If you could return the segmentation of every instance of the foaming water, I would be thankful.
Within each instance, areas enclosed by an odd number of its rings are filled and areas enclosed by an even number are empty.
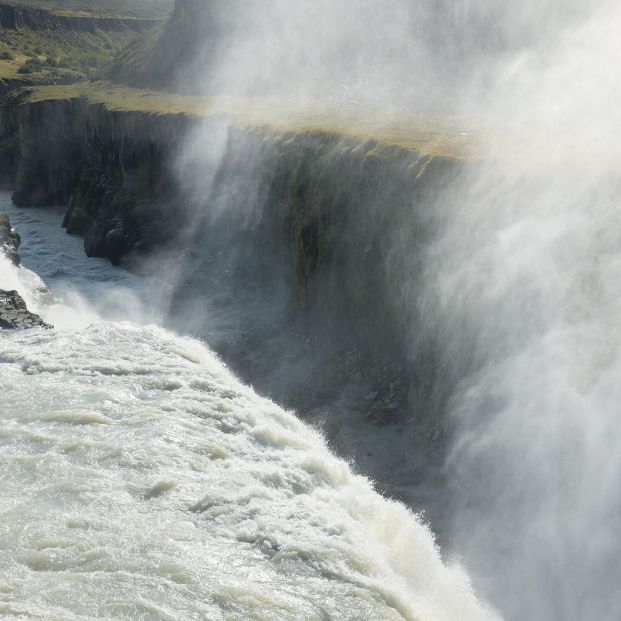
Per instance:
[[[477,620],[494,618],[477,602],[461,569],[443,564],[430,531],[404,507],[379,496],[368,482],[329,452],[321,437],[290,414],[241,384],[206,347],[153,326],[103,321],[96,309],[84,315],[85,301],[74,307],[75,296],[64,304],[41,293],[36,275],[0,259],[0,279],[13,283],[48,321],[51,314],[74,318],[55,329],[0,334],[0,472],[0,617],[8,619],[200,619]],[[42,248],[35,250],[24,227],[24,263],[50,265]]]

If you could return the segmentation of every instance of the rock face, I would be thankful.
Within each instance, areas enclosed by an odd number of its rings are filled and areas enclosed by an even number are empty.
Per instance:
[[[3,102],[0,106],[0,190],[11,190],[13,187],[17,168],[19,148],[18,127],[17,120],[17,105],[10,105],[9,100],[14,92],[24,86],[24,81],[18,80],[6,80],[0,83],[0,101]]]
[[[173,162],[192,121],[181,115],[152,115],[135,112],[108,112],[103,106],[91,105],[82,100],[44,102],[28,105],[15,105],[19,139],[13,201],[18,206],[70,205],[64,224],[69,233],[82,235],[85,239],[85,249],[88,256],[109,258],[114,264],[133,251],[147,252],[166,242],[180,228],[183,212]]]
[[[115,264],[131,253],[148,253],[171,241],[182,227],[184,220],[184,207],[174,168],[172,164],[192,121],[180,115],[157,116],[140,113],[108,113],[102,107],[84,106],[80,123],[82,152],[80,165],[74,168],[79,173],[76,184],[71,190],[68,210],[64,224],[70,234],[82,235],[85,240],[85,251],[88,256],[108,258]]]
[[[8,291],[0,290],[0,329],[26,329],[38,327],[51,328],[37,315],[29,312],[23,299],[17,291]]]
[[[18,249],[20,244],[20,237],[11,227],[8,215],[4,213],[0,213],[0,251],[6,255],[14,265],[19,265],[20,261],[18,253]]]
[[[308,351],[328,342],[327,357],[347,355],[347,364],[326,362],[325,368],[344,368],[354,360],[373,361],[365,395],[377,392],[379,405],[369,404],[369,420],[387,423],[396,420],[405,400],[425,403],[427,412],[439,410],[434,387],[442,381],[434,361],[433,344],[423,342],[417,331],[416,307],[406,303],[413,292],[402,291],[394,274],[413,273],[407,285],[415,289],[419,257],[408,249],[420,247],[434,214],[443,212],[435,203],[463,172],[465,162],[446,157],[424,155],[412,150],[316,131],[285,133],[273,130],[229,127],[222,120],[128,112],[112,112],[83,100],[30,103],[18,108],[20,151],[13,201],[19,206],[70,204],[64,223],[69,233],[84,236],[86,254],[128,264],[169,250],[187,260],[174,287],[181,303],[175,306],[173,319],[180,331],[203,335],[250,382],[294,408],[309,401],[307,394],[290,401],[291,387],[265,384],[279,360],[288,356],[303,359]],[[205,326],[195,324],[206,292],[217,293],[223,317],[236,317],[222,342],[204,332]],[[204,135],[205,144],[216,144],[217,158],[210,148],[180,159],[187,135]],[[300,388],[309,385],[307,372],[300,372]],[[416,359],[410,359],[409,344],[416,340]],[[263,364],[256,360],[256,351],[263,351]]]
[[[24,28],[38,32],[53,31],[76,31],[93,33],[97,31],[113,31],[117,32],[126,30],[138,32],[144,32],[158,26],[162,21],[154,19],[121,18],[58,14],[52,11],[44,9],[0,3],[0,27],[15,30]]]

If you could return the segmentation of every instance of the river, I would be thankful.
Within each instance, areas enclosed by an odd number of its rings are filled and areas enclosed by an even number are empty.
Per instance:
[[[0,286],[19,289],[31,308],[56,328],[0,334],[0,616],[4,619],[84,620],[88,619],[323,620],[482,620],[494,617],[474,596],[465,573],[458,566],[444,563],[428,528],[404,506],[380,496],[369,482],[332,454],[319,433],[243,384],[202,343],[167,332],[156,324],[162,287],[100,261],[84,258],[81,241],[64,234],[59,210],[16,210],[3,193],[0,204],[22,236],[22,268],[15,268],[0,257]],[[43,280],[52,293],[41,293]]]

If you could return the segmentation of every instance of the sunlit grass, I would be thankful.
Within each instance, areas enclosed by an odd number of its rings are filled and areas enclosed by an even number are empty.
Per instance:
[[[148,91],[101,82],[82,82],[68,85],[35,87],[28,89],[26,101],[31,103],[82,98],[92,104],[102,105],[109,111],[141,112],[156,115],[181,115],[192,117],[226,116],[238,125],[256,128],[270,128],[283,132],[318,132],[371,140],[415,150],[425,154],[459,158],[475,158],[480,149],[481,138],[474,127],[473,122],[448,116],[416,113],[400,109],[373,108],[333,102],[312,102],[277,98],[219,97],[186,96],[159,91]]]
[[[14,79],[18,77],[18,71],[22,63],[16,60],[8,60],[0,59],[0,79]]]

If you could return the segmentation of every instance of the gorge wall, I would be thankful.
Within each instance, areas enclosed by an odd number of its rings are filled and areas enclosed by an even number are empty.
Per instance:
[[[70,233],[85,235],[87,255],[105,257],[117,264],[124,255],[141,248],[147,251],[151,244],[158,244],[174,237],[171,231],[171,219],[179,220],[183,217],[174,206],[164,207],[176,196],[177,184],[169,165],[189,123],[185,117],[177,115],[159,117],[140,113],[108,113],[103,106],[92,106],[81,100],[69,100],[17,106],[19,149],[13,200],[19,206],[70,205],[66,223]]]
[[[442,414],[446,383],[452,381],[436,357],[434,340],[421,330],[415,298],[422,250],[451,192],[458,193],[469,164],[460,159],[430,155],[376,141],[319,131],[290,132],[236,125],[220,117],[194,118],[179,114],[153,115],[140,112],[112,112],[81,99],[25,103],[16,98],[7,116],[17,125],[18,149],[13,198],[19,207],[69,204],[65,224],[70,233],[84,236],[86,253],[162,276],[171,288],[167,325],[204,338],[248,382],[322,427],[337,449],[355,459],[362,471],[376,478],[387,493],[433,511],[429,497],[439,491],[429,487],[429,470],[442,461],[446,429]],[[190,136],[198,136],[207,148],[193,149]]]

